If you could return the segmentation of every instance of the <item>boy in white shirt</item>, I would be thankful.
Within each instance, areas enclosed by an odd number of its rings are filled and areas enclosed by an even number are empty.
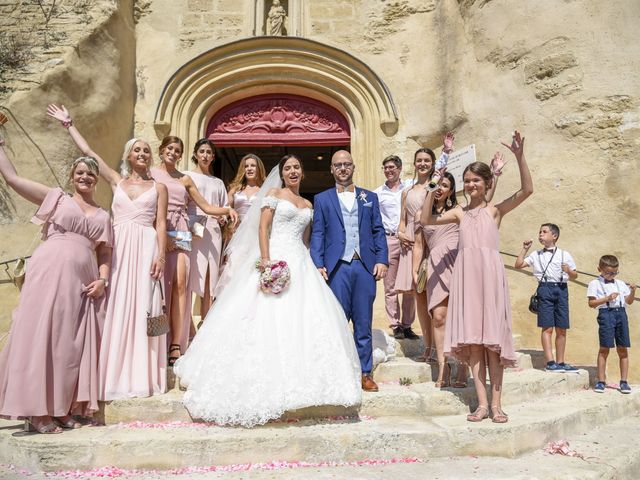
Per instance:
[[[616,347],[619,358],[620,378],[619,391],[624,394],[629,394],[631,389],[627,381],[629,363],[628,358],[628,350],[630,343],[628,320],[625,307],[633,303],[637,285],[629,285],[614,278],[618,273],[619,262],[616,256],[610,255],[605,255],[600,258],[598,269],[600,276],[589,283],[587,294],[589,306],[598,310],[599,340],[600,345],[597,362],[598,380],[594,388],[594,392],[603,393],[606,387],[606,363],[610,348]]]
[[[538,240],[545,247],[524,258],[532,244],[532,240],[524,241],[522,250],[516,260],[515,267],[520,269],[528,267],[533,268],[533,273],[539,282],[537,290],[538,302],[537,324],[541,329],[541,340],[546,362],[546,371],[563,373],[568,372],[576,372],[577,368],[565,362],[566,332],[570,327],[568,300],[568,280],[573,280],[577,278],[576,265],[573,258],[569,252],[559,249],[556,245],[560,232],[559,227],[551,222],[540,225]],[[552,336],[554,328],[556,333],[555,343],[556,355],[554,360],[552,345]]]

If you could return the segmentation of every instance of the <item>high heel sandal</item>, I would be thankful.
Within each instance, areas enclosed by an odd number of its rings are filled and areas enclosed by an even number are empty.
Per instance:
[[[492,407],[491,405],[492,421],[494,423],[507,423],[508,421],[508,416],[499,406],[493,405]]]
[[[49,423],[42,425],[36,426],[33,421],[33,417],[29,417],[31,418],[25,419],[24,432],[36,432],[40,434],[59,434],[63,431],[53,420]]]
[[[181,352],[181,348],[179,344],[170,344],[169,351],[168,361],[167,364],[169,367],[173,367],[176,362],[180,357],[182,355]],[[174,357],[175,356],[171,356],[171,353],[176,351],[180,354],[179,355]]]
[[[466,388],[468,385],[468,379],[465,379],[464,381],[460,379],[460,372],[464,369],[465,373],[465,377],[467,377],[468,369],[467,371],[468,368],[466,363],[458,363],[457,366],[456,376],[459,377],[450,385],[454,388]]]
[[[441,388],[449,386],[450,384],[451,366],[446,362],[438,362],[439,376],[442,372],[442,380],[438,380],[434,383],[436,388]]]
[[[489,417],[489,411],[487,407],[482,406],[478,406],[476,410],[472,413],[467,415],[467,421],[472,422],[480,422],[485,419]]]

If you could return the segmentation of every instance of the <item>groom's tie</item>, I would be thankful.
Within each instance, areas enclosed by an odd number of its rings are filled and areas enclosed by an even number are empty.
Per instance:
[[[344,193],[345,191],[348,192],[355,193],[355,186],[353,183],[345,187],[346,186],[341,185],[336,185],[337,193]]]

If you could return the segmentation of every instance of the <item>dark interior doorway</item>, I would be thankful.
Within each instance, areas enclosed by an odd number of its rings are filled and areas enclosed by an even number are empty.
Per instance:
[[[338,146],[288,146],[254,147],[250,146],[230,147],[216,147],[215,152],[214,175],[221,178],[227,186],[235,175],[241,158],[248,153],[256,154],[263,161],[267,175],[285,154],[293,154],[302,159],[305,176],[301,186],[301,195],[312,202],[315,194],[327,189],[334,185],[334,179],[329,170],[331,158],[336,151],[344,149],[349,150],[348,144]]]

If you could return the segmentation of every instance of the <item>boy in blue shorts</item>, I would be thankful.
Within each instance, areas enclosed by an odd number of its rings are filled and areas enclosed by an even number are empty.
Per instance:
[[[556,246],[560,233],[559,227],[551,222],[540,225],[538,240],[544,247],[524,258],[534,241],[528,240],[523,242],[523,247],[517,258],[514,266],[519,269],[531,267],[539,283],[537,290],[538,302],[537,324],[541,331],[541,341],[546,363],[546,371],[563,373],[568,372],[577,372],[577,368],[565,362],[566,332],[569,328],[568,286],[567,281],[577,279],[576,263],[570,253],[560,249]],[[556,336],[555,341],[556,355],[554,359],[552,344],[552,335],[555,328]]]
[[[598,380],[594,388],[596,392],[603,393],[606,387],[606,363],[610,348],[616,347],[619,358],[620,378],[619,391],[624,394],[629,394],[631,389],[627,381],[629,364],[628,357],[628,350],[630,343],[628,320],[625,307],[633,303],[637,285],[629,285],[614,278],[618,273],[619,261],[614,255],[605,255],[600,258],[598,269],[600,276],[589,283],[587,294],[589,306],[598,310],[599,340],[600,345],[597,362]]]

